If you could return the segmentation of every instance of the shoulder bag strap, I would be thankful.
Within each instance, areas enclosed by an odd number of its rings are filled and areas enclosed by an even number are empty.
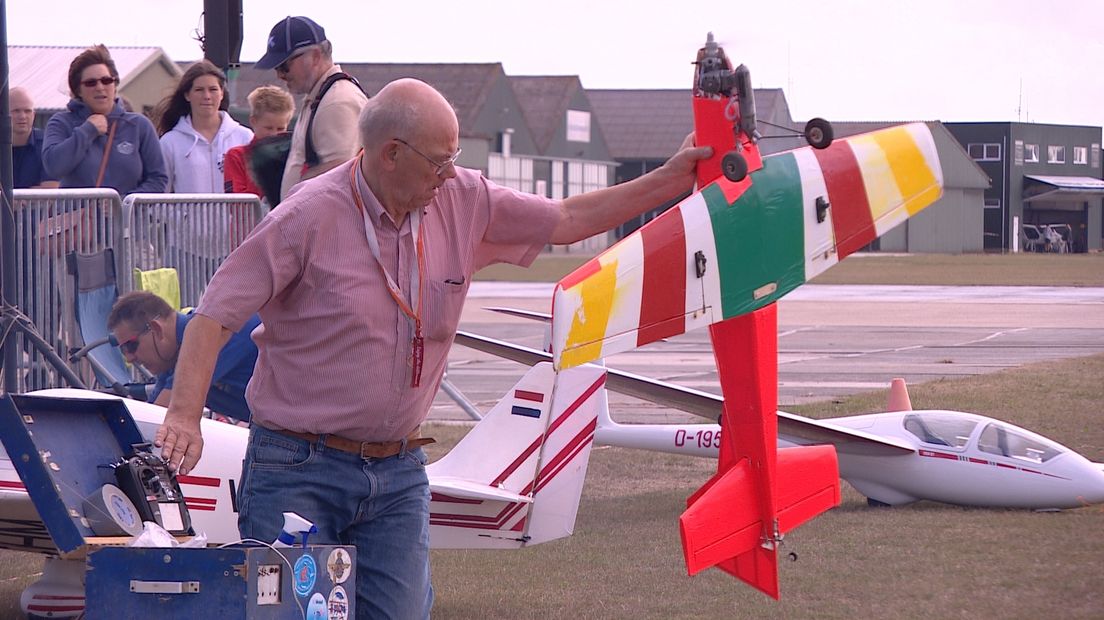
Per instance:
[[[319,157],[314,148],[312,136],[313,125],[318,107],[325,95],[333,84],[340,80],[349,80],[359,89],[364,92],[363,88],[355,77],[344,72],[338,72],[326,78],[321,87],[318,94],[310,104],[311,115],[307,125],[305,140],[305,169],[308,169],[321,163]]]
[[[113,121],[109,129],[107,141],[105,146],[101,163],[94,187],[99,188],[101,186],[110,154],[114,136],[118,121]]]

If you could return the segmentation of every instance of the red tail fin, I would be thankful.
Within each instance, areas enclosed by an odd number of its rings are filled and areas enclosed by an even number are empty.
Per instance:
[[[777,332],[776,307],[772,305],[710,326],[725,402],[722,423],[722,444],[717,474],[688,500],[688,508],[680,518],[680,529],[688,571],[692,575],[715,565],[776,599],[780,596],[777,572],[777,546],[783,534],[840,502],[838,464],[833,446],[810,446],[777,451]]]

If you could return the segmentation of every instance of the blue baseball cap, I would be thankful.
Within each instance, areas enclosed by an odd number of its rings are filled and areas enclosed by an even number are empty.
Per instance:
[[[296,50],[320,43],[326,40],[324,29],[311,19],[301,16],[289,16],[279,22],[271,29],[265,54],[254,66],[260,69],[272,69],[280,65],[293,55]]]

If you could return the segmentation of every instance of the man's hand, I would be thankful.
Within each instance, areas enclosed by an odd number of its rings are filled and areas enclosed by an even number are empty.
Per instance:
[[[691,188],[696,179],[696,166],[699,160],[711,157],[714,151],[710,146],[698,147],[694,146],[694,135],[691,131],[684,140],[677,153],[661,166],[675,176],[684,178],[687,191]]]
[[[180,475],[186,475],[192,470],[200,458],[202,452],[203,442],[201,434],[199,418],[185,414],[177,414],[171,406],[167,411],[163,424],[156,433],[154,445],[163,449],[161,455],[171,469]]]
[[[88,117],[87,121],[95,127],[100,135],[106,134],[108,130],[108,122],[106,116],[102,114],[92,114]]]

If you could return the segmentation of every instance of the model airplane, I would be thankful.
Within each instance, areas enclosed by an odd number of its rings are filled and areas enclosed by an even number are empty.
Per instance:
[[[923,124],[904,125],[839,141],[822,140],[810,147],[763,158],[758,151],[750,79],[743,65],[735,69],[710,35],[697,57],[693,93],[696,145],[713,147],[713,156],[697,165],[699,191],[560,281],[553,294],[551,348],[556,369],[566,369],[708,325],[724,398],[717,474],[690,498],[679,524],[689,573],[716,566],[778,599],[777,545],[787,531],[839,503],[839,483],[835,450],[829,446],[806,446],[777,453],[777,338],[775,301],[939,198],[942,192],[942,174],[932,135]]]
[[[460,443],[443,458],[427,466],[431,492],[430,539],[433,548],[520,548],[565,537],[572,534],[591,448],[605,377],[605,369],[590,366],[556,374],[547,362],[531,369]],[[52,617],[78,617],[83,611],[83,559],[61,559],[75,550],[72,545],[60,549],[46,529],[6,453],[0,459],[0,548],[48,554],[42,577],[24,591],[21,600],[24,613]],[[248,429],[205,419],[201,421],[206,455],[193,472],[179,478],[195,531],[207,535],[208,545],[238,542],[235,490],[248,438]],[[123,400],[146,438],[152,441],[166,410],[145,402]],[[52,389],[30,395],[56,398],[118,398],[88,390]]]

